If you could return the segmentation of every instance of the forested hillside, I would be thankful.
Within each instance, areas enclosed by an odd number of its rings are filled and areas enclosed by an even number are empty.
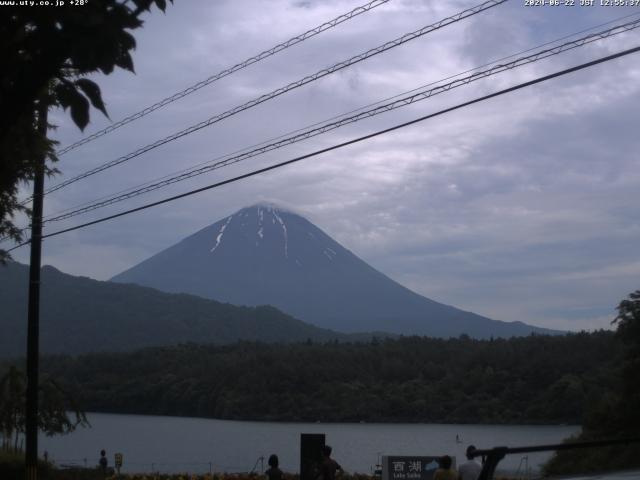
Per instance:
[[[258,340],[266,342],[299,342],[309,338],[322,341],[348,338],[346,336],[304,323],[270,306],[250,307],[239,307],[185,294],[169,294],[145,287],[104,282],[66,274],[46,265],[42,270],[40,336],[41,351],[45,353],[64,353],[73,354],[102,351],[130,351],[150,346],[169,345],[187,342],[222,344],[245,340]],[[28,267],[14,261],[0,267],[0,358],[23,355],[26,344]]]
[[[591,404],[595,405],[610,386],[612,365],[616,355],[616,341],[611,331],[557,336],[538,336],[480,341],[465,337],[448,340],[411,337],[360,344],[312,343],[281,345],[242,343],[229,346],[186,345],[142,350],[134,353],[82,355],[76,358],[62,356],[48,357],[41,363],[48,372],[77,388],[86,411],[214,417],[225,419],[316,421],[518,423],[581,423]]]

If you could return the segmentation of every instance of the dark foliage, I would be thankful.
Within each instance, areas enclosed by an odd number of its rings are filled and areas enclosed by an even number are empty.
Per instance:
[[[23,453],[17,453],[2,451],[0,451],[0,478],[4,480],[20,480],[25,478],[25,459]],[[52,478],[51,477],[52,470],[51,465],[39,459],[38,464],[38,470],[39,478],[46,479]]]
[[[75,393],[63,386],[48,375],[42,375],[39,384],[38,429],[48,436],[61,435],[70,433],[80,426],[85,427],[89,425],[85,415],[78,406]],[[27,380],[25,371],[10,364],[6,370],[0,367],[0,440],[1,438],[0,450],[19,452],[19,441],[26,430],[26,394]]]
[[[581,434],[570,441],[599,440],[621,438],[640,438],[640,384],[637,379],[640,368],[640,289],[629,295],[629,298],[622,301],[617,308],[618,314],[614,322],[618,326],[615,339],[620,347],[619,360],[611,371],[609,385],[597,401],[590,409],[586,417]],[[561,452],[554,457],[546,467],[547,473],[556,474],[583,473],[613,469],[640,468],[640,442],[630,445],[580,451],[572,450]]]
[[[105,476],[99,468],[80,468],[76,467],[70,468],[60,468],[50,463],[43,460],[38,460],[38,480],[104,480]],[[26,478],[25,471],[25,462],[24,453],[14,453],[0,452],[0,478],[3,480],[22,480]]]
[[[465,338],[447,340],[412,337],[361,344],[313,343],[282,345],[243,343],[224,347],[189,345],[148,349],[126,354],[92,354],[75,358],[64,356],[49,357],[42,363],[51,374],[64,378],[81,392],[83,405],[88,411],[196,416],[230,419],[309,421],[516,423],[581,423],[590,405],[603,401],[603,394],[610,389],[612,364],[615,360],[617,341],[611,331],[557,336],[533,336],[506,340],[478,341]]]
[[[90,120],[90,105],[107,115],[98,85],[84,76],[97,72],[110,74],[116,66],[133,72],[131,52],[135,47],[135,39],[130,32],[143,25],[140,15],[154,4],[164,12],[166,0],[101,0],[88,2],[77,8],[26,8],[19,6],[5,6],[0,17],[0,160],[0,238],[7,236],[19,241],[23,233],[14,225],[12,215],[27,209],[16,200],[20,183],[32,180],[38,164],[45,158],[52,162],[57,160],[54,150],[55,145],[38,126],[38,113],[57,106],[69,111],[74,123],[83,130]],[[56,172],[49,163],[44,170],[50,175]],[[6,252],[0,251],[0,261],[6,257]]]

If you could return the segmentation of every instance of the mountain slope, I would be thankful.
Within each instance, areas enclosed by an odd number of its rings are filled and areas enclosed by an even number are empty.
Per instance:
[[[100,351],[126,351],[148,346],[158,346],[189,342],[223,344],[243,340],[257,340],[267,342],[280,342],[303,341],[310,338],[316,341],[333,340],[344,336],[303,323],[271,307],[265,306],[256,308],[238,307],[184,294],[169,294],[145,287],[97,281],[65,274],[46,265],[42,270],[40,335],[41,351],[45,353],[64,353],[71,354]],[[0,357],[23,355],[26,344],[26,334],[28,267],[11,261],[7,266],[0,266]]]
[[[183,292],[238,305],[255,305],[270,304],[296,317],[320,327],[345,332],[383,331],[401,334],[411,334],[447,337],[465,333],[475,338],[502,337],[552,332],[517,322],[500,322],[433,301],[410,291],[367,264],[301,216],[272,206],[258,205],[244,209],[207,227],[113,278],[115,282],[134,283],[169,292]]]

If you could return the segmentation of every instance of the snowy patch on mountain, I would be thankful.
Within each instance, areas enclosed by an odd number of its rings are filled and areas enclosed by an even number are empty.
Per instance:
[[[272,212],[277,221],[279,222],[283,230],[284,242],[284,248],[285,258],[288,258],[288,241],[287,228],[284,222],[278,213],[276,209],[272,209]]]
[[[220,244],[224,233],[224,231],[231,221],[234,215],[230,215],[232,216],[229,216],[226,223],[222,225],[222,226],[216,238],[216,242],[215,245],[211,248],[210,252],[213,253],[217,248]]]

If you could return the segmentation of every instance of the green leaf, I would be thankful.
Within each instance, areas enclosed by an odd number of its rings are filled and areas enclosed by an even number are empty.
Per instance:
[[[134,66],[132,58],[128,52],[124,52],[117,58],[115,64],[120,67],[135,73]]]
[[[66,110],[71,104],[75,89],[68,81],[64,80],[62,82],[57,84],[54,88],[54,96],[55,100],[62,108]]]
[[[149,10],[152,2],[154,0],[133,0],[133,2],[139,10],[143,11],[145,10]]]
[[[155,0],[156,5],[161,11],[165,12],[166,6],[166,0]]]
[[[58,79],[61,81],[54,88],[55,97],[57,102],[65,109],[70,108],[71,112],[71,116],[75,124],[83,131],[89,121],[89,100],[77,90],[76,85],[65,79]]]
[[[89,99],[94,108],[100,110],[108,119],[109,117],[102,99],[100,89],[98,85],[94,82],[85,78],[76,81],[75,83]]]
[[[89,101],[82,95],[78,91],[74,89],[77,94],[74,98],[70,106],[71,116],[75,124],[82,130],[83,130],[89,122]]]

